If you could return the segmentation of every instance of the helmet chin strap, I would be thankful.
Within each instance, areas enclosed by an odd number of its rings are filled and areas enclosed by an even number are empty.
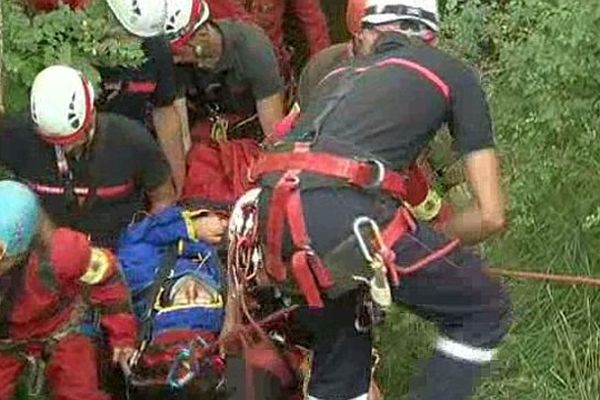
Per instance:
[[[421,29],[420,31],[416,31],[412,29],[404,29],[397,27],[387,27],[384,29],[379,29],[376,27],[375,29],[381,33],[392,32],[398,33],[410,38],[414,38],[421,39],[425,43],[435,48],[437,36],[436,33],[428,29]]]

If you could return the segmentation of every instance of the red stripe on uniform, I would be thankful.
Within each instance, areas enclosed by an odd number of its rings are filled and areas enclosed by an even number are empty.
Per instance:
[[[96,189],[96,194],[100,197],[109,198],[122,196],[130,193],[134,186],[132,181],[120,185],[100,187]],[[64,194],[66,188],[58,186],[53,186],[36,183],[30,183],[28,186],[38,194],[53,195],[59,195]],[[75,187],[74,190],[75,194],[79,196],[86,196],[90,193],[90,189],[86,187]]]
[[[139,81],[137,82],[131,81],[127,82],[125,91],[129,93],[152,93],[156,90],[157,84],[156,82],[146,81]]]
[[[433,71],[415,62],[397,57],[391,57],[368,67],[356,68],[355,71],[361,73],[377,67],[394,66],[402,66],[417,72],[432,83],[441,93],[448,102],[450,100],[451,92],[450,87]],[[331,77],[349,69],[351,67],[342,67],[332,71],[323,78],[319,83],[319,85]]]

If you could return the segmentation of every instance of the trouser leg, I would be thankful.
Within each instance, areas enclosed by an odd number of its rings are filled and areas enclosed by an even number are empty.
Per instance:
[[[61,340],[53,347],[46,373],[53,400],[109,400],[110,398],[107,394],[100,390],[99,384],[96,349],[91,339],[85,336],[76,334],[68,336]]]
[[[358,294],[352,292],[334,301],[328,302],[325,308],[318,310],[309,310],[299,317],[313,336],[313,360],[311,370],[311,377],[308,388],[308,392],[311,398],[322,400],[344,400],[353,399],[367,393],[369,389],[371,370],[372,340],[370,332],[358,332],[354,326]]]
[[[445,258],[434,261],[418,272],[404,278],[393,292],[395,302],[407,306],[419,316],[436,324],[440,332],[440,338],[436,344],[436,353],[426,366],[420,379],[416,379],[410,390],[411,399],[434,400],[460,400],[468,398],[476,385],[482,369],[492,359],[493,351],[507,332],[510,322],[510,309],[508,296],[500,284],[486,274],[483,260],[469,251],[458,249]],[[396,206],[383,198],[345,190],[303,192],[304,212],[313,247],[317,254],[324,256],[350,236],[355,218],[360,215],[369,215],[379,221],[389,220],[393,214]],[[329,369],[322,368],[311,378],[309,395],[321,400],[348,400],[368,392],[368,384],[363,386],[364,391],[351,393],[341,389],[336,393],[322,390],[312,382],[336,382],[329,387],[350,388],[355,384],[350,374],[334,374],[348,367],[355,371],[362,367],[368,383],[370,375],[371,351],[370,338],[361,342],[353,330],[353,318],[349,318],[327,341],[316,342],[314,347],[325,354],[330,354]],[[394,247],[397,266],[409,266],[447,244],[447,238],[423,224],[419,224],[417,231],[402,238]],[[355,260],[360,264],[366,262],[355,248],[356,256],[348,258],[349,263]],[[328,318],[321,319],[315,318],[315,323],[319,329],[327,323]],[[337,358],[332,350],[335,346],[346,351],[339,351]],[[288,241],[284,249],[287,254],[291,248]],[[339,346],[336,340],[346,343]],[[352,279],[349,272],[346,279]]]
[[[442,398],[446,400],[460,400],[469,398],[478,382],[482,370],[493,358],[494,350],[506,333],[510,324],[510,307],[507,293],[501,285],[487,274],[482,259],[460,248],[447,257],[435,261],[415,274],[405,277],[393,292],[395,302],[406,305],[418,315],[437,324],[440,335],[435,345],[436,351],[419,376],[413,380],[409,396],[411,400],[436,400]],[[397,265],[408,265],[441,247],[447,239],[421,224],[416,232],[405,236],[395,247]]]
[[[11,354],[0,353],[0,400],[8,400],[13,397],[18,379],[25,367],[24,362]]]

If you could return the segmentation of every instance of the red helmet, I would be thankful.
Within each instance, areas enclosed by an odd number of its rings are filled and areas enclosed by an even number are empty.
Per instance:
[[[367,0],[348,0],[346,12],[346,21],[347,29],[350,34],[355,35],[360,32],[362,23],[362,19],[365,13],[366,6]]]

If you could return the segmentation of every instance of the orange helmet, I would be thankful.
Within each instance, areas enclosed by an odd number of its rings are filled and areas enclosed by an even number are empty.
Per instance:
[[[348,0],[346,12],[346,19],[347,29],[350,34],[354,35],[358,34],[361,30],[362,22],[365,12],[367,0]]]

